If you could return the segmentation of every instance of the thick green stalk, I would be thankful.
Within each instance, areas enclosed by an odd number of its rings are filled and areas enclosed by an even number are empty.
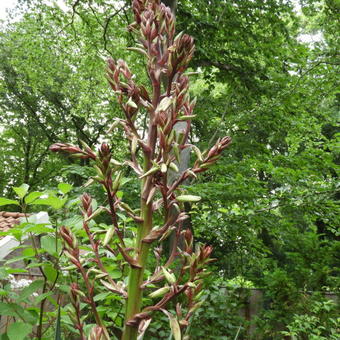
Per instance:
[[[143,292],[141,286],[143,282],[143,278],[145,267],[146,267],[150,244],[142,242],[143,238],[152,230],[153,222],[152,202],[146,204],[147,197],[150,190],[149,186],[150,186],[148,179],[146,178],[142,180],[141,191],[142,191],[141,198],[141,216],[143,220],[142,224],[138,229],[136,242],[137,256],[137,262],[140,268],[131,267],[129,276],[128,295],[126,306],[125,322],[127,322],[141,311]],[[125,325],[122,337],[122,340],[136,340],[138,333],[138,327],[135,326]],[[145,155],[144,168],[146,172],[150,166],[149,158]],[[154,129],[150,129],[150,133],[149,138],[156,138]]]
[[[147,263],[147,259],[150,245],[142,242],[142,240],[149,232],[152,228],[152,209],[151,204],[147,205],[143,202],[142,211],[142,216],[144,220],[142,227],[138,229],[137,241],[138,257],[137,257],[140,268],[131,268],[130,270],[128,290],[128,295],[125,319],[126,322],[132,318],[141,311],[142,297],[143,293],[141,287],[143,280],[144,271]],[[123,333],[122,340],[135,340],[137,337],[137,333],[138,329],[134,326],[130,326],[126,325]]]
[[[136,241],[137,261],[139,268],[131,267],[130,270],[128,288],[128,295],[126,305],[125,324],[122,337],[122,340],[136,340],[138,335],[138,326],[127,325],[126,323],[141,311],[143,292],[141,287],[143,280],[144,271],[146,266],[149,252],[150,244],[146,243],[143,243],[143,238],[149,234],[153,226],[153,219],[152,202],[146,203],[152,186],[151,179],[147,177],[142,180],[141,187],[141,218],[143,219],[143,223],[138,229]],[[152,102],[154,110],[150,117],[150,122],[148,134],[148,145],[151,151],[144,154],[144,172],[146,173],[152,166],[151,160],[153,159],[157,140],[157,127],[152,120],[160,100],[160,94],[161,86],[159,82],[153,80],[152,84],[153,88],[153,98]],[[151,66],[148,70],[152,70]]]

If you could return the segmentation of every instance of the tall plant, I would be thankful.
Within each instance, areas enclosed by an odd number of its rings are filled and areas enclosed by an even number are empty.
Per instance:
[[[117,97],[126,118],[115,120],[108,133],[119,127],[123,128],[126,138],[129,143],[130,159],[121,164],[113,159],[114,150],[104,141],[96,152],[84,143],[83,148],[67,144],[58,143],[51,146],[52,151],[68,153],[75,157],[92,160],[98,175],[91,179],[101,184],[106,192],[106,205],[93,211],[92,198],[86,193],[82,197],[83,228],[90,243],[97,269],[84,267],[76,237],[68,227],[62,227],[60,232],[65,244],[65,252],[82,276],[87,292],[81,292],[78,283],[74,282],[71,287],[71,299],[76,313],[75,324],[81,335],[85,340],[83,320],[81,314],[80,301],[87,303],[92,311],[96,324],[91,333],[93,339],[110,338],[110,329],[105,326],[94,298],[95,282],[99,277],[103,287],[122,296],[125,302],[125,319],[121,340],[135,340],[139,334],[144,334],[154,311],[162,311],[169,317],[171,329],[175,339],[179,339],[189,323],[189,319],[200,304],[199,295],[202,288],[202,278],[212,250],[211,246],[200,246],[193,250],[193,237],[190,229],[182,230],[183,222],[188,216],[184,210],[183,203],[199,201],[200,197],[186,194],[181,186],[185,180],[206,170],[219,159],[221,152],[232,142],[229,137],[220,138],[211,149],[203,153],[188,141],[195,100],[189,100],[189,80],[185,71],[194,51],[194,40],[189,35],[180,33],[175,37],[175,21],[171,10],[158,0],[133,0],[135,21],[129,28],[139,39],[139,43],[130,50],[140,53],[147,59],[147,74],[150,81],[149,88],[137,83],[126,62],[122,60],[108,60],[108,80]],[[117,194],[121,184],[124,164],[130,166],[137,175],[140,182],[140,209],[134,210],[122,200],[122,196]],[[123,261],[130,266],[127,286],[111,277],[100,255],[103,248],[115,255],[116,261]],[[107,230],[104,238],[90,228],[89,221],[103,211],[110,215],[112,226]],[[127,214],[138,225],[132,247],[126,244],[126,235],[131,233],[128,228],[122,228],[120,212]],[[190,147],[198,157],[193,166],[179,173],[178,167],[181,152]],[[176,303],[176,317],[165,308],[181,293],[185,293],[187,302]],[[172,232],[175,236],[169,253],[163,255],[161,244]],[[142,303],[146,291],[152,300],[147,306]],[[147,121],[147,137],[142,137],[143,125]],[[174,127],[181,122],[184,127],[179,130]],[[184,245],[178,247],[181,237]],[[149,261],[152,255],[154,259],[153,264]],[[146,276],[146,268],[151,275]]]

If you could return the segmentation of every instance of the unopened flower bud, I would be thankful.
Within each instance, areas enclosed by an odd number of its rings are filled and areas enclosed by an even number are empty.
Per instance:
[[[88,216],[90,216],[92,214],[92,210],[91,205],[92,199],[90,195],[86,193],[84,193],[81,198],[82,204],[84,209]]]
[[[164,286],[166,287],[163,287],[149,294],[149,297],[154,298],[160,297],[164,296],[168,291],[169,293],[170,287],[168,286]]]
[[[104,239],[103,244],[104,247],[109,244],[109,243],[111,240],[113,236],[115,231],[114,227],[110,227],[107,231]]]
[[[176,282],[176,278],[174,274],[169,272],[166,268],[162,267],[162,269],[164,276],[166,279],[170,284],[174,284]]]

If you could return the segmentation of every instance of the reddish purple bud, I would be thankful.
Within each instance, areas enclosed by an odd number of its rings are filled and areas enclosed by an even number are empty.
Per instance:
[[[68,245],[72,250],[74,247],[74,238],[71,232],[67,227],[63,226],[60,229],[60,234],[63,239]]]
[[[188,245],[191,245],[192,243],[193,237],[192,233],[190,229],[186,229],[184,235],[186,241]]]
[[[203,254],[203,259],[205,260],[209,258],[213,250],[212,246],[203,246],[205,247],[201,250],[202,256]]]
[[[106,157],[110,155],[110,149],[107,143],[102,143],[100,149],[100,154],[102,157]]]
[[[91,215],[92,211],[91,205],[92,199],[90,195],[86,193],[84,193],[81,199],[84,210],[86,211],[88,215]],[[88,212],[91,211],[90,213]]]

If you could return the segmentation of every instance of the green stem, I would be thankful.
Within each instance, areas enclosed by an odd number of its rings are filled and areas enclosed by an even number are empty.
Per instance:
[[[141,287],[143,280],[144,271],[146,266],[150,245],[151,244],[143,243],[143,238],[151,232],[153,225],[153,219],[152,202],[146,205],[147,198],[152,186],[149,177],[143,179],[141,186],[141,217],[143,221],[142,225],[138,228],[137,236],[136,240],[137,260],[139,268],[131,267],[130,269],[128,289],[128,296],[126,304],[125,325],[121,340],[136,340],[138,333],[138,326],[127,325],[126,323],[133,318],[136,314],[140,313],[142,304],[143,291]],[[150,126],[149,133],[149,144],[151,147],[151,151],[155,149],[156,134],[157,132],[155,126]],[[144,171],[147,171],[151,166],[151,162],[150,160],[153,154],[153,151],[150,156],[144,155]]]
[[[146,266],[149,252],[150,244],[146,243],[143,243],[143,238],[149,234],[153,226],[153,219],[152,202],[146,204],[147,198],[152,187],[151,177],[147,177],[142,180],[141,187],[141,218],[143,219],[143,223],[138,229],[136,241],[136,250],[137,262],[140,268],[130,267],[129,281],[128,286],[128,295],[126,303],[125,325],[122,336],[122,340],[136,340],[138,335],[138,323],[135,325],[127,325],[128,321],[132,319],[136,314],[140,313],[142,305],[143,290],[141,287],[143,280],[144,271]],[[152,83],[153,91],[153,98],[152,103],[155,111],[150,116],[150,122],[148,132],[148,145],[150,149],[150,153],[144,153],[144,173],[148,171],[152,166],[151,160],[153,159],[156,147],[157,137],[157,127],[153,120],[157,106],[160,101],[161,84],[153,79]],[[153,68],[149,67],[150,71]],[[148,71],[150,76],[152,74]]]
[[[137,257],[140,268],[131,268],[130,270],[128,290],[128,295],[125,318],[125,322],[126,322],[133,318],[136,314],[140,313],[141,309],[143,293],[141,286],[143,282],[143,278],[144,272],[147,262],[150,245],[142,242],[142,239],[149,233],[152,228],[152,209],[151,204],[147,205],[143,202],[142,210],[142,214],[144,221],[142,227],[138,229],[137,241],[138,257]],[[124,331],[122,336],[122,340],[133,340],[137,339],[138,331],[138,327],[136,326],[125,325]]]

